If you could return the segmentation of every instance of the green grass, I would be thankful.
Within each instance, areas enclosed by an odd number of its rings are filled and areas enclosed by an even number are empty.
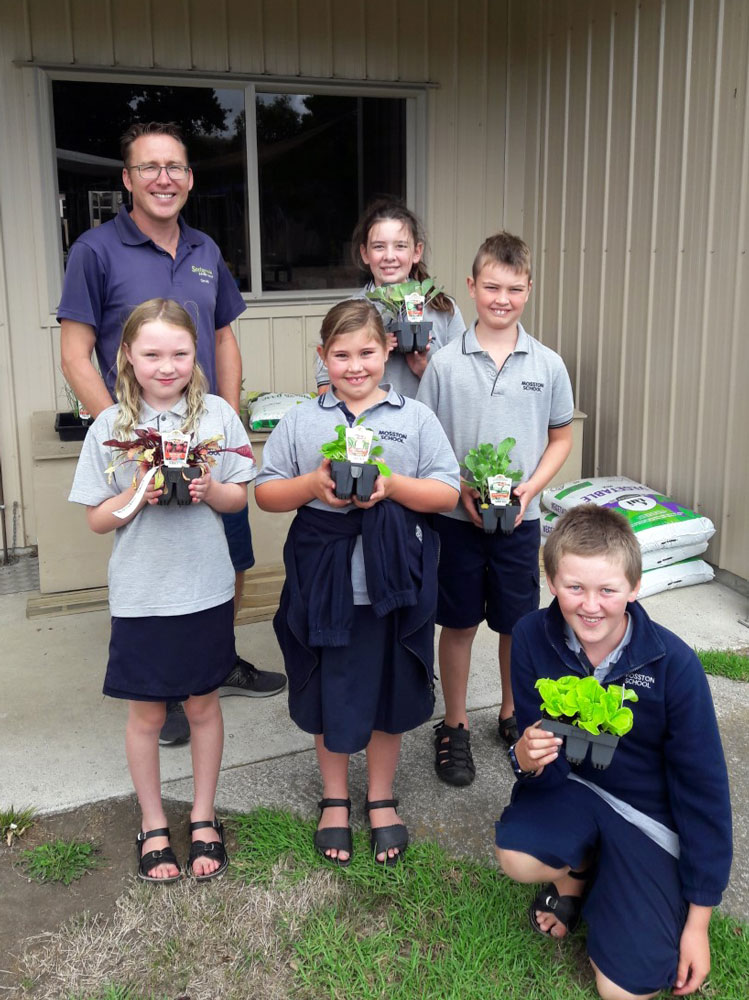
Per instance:
[[[56,841],[40,845],[32,849],[24,851],[21,856],[22,861],[30,878],[41,883],[52,882],[61,882],[66,885],[80,878],[99,864],[96,847],[89,843],[57,839]]]
[[[409,848],[406,863],[385,872],[371,861],[366,834],[355,835],[355,856],[350,868],[333,870],[343,890],[335,905],[321,905],[304,921],[301,931],[290,941],[299,999],[374,1000],[387,996],[389,1000],[497,1000],[574,1000],[597,997],[585,952],[583,932],[579,931],[559,946],[531,932],[526,913],[535,888],[518,886],[487,865],[452,860],[436,845],[418,842]],[[315,823],[301,821],[285,813],[259,810],[232,820],[239,846],[233,858],[234,875],[248,882],[269,883],[272,877],[296,884],[324,864],[311,845]],[[711,926],[713,971],[702,995],[717,1000],[745,1000],[745,988],[739,984],[749,981],[749,928],[715,914]]]
[[[14,839],[20,837],[32,826],[36,813],[34,808],[17,809],[12,805],[6,809],[0,809],[0,838],[10,847]]]
[[[730,679],[742,681],[749,681],[749,657],[740,653],[724,650],[695,650],[702,663],[706,673],[726,677]]]

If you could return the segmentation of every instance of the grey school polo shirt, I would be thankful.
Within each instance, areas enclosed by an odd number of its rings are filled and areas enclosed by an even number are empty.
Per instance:
[[[436,310],[427,305],[424,314],[424,320],[432,323],[429,357],[430,361],[436,352],[452,340],[460,336],[465,332],[466,326],[457,303],[452,300],[454,309],[452,314]],[[409,398],[415,398],[419,387],[420,380],[410,369],[403,354],[391,352],[385,366],[385,381],[391,384],[396,391]],[[318,355],[316,359],[315,376],[318,387],[330,384],[327,368]],[[373,290],[375,284],[371,282],[356,293],[352,298],[364,298],[367,291]],[[383,308],[374,303],[381,315],[385,314]]]
[[[216,393],[215,331],[228,325],[244,311],[246,306],[216,244],[210,237],[179,220],[180,235],[175,259],[143,233],[131,219],[128,209],[123,205],[115,219],[82,234],[71,249],[67,264],[61,301],[57,311],[58,320],[67,319],[93,326],[96,333],[95,349],[102,376],[113,399],[116,374],[116,356],[125,320],[135,306],[151,298],[172,298],[188,309],[199,330],[197,358],[209,382],[209,390]]]
[[[439,480],[459,490],[459,471],[457,462],[444,432],[433,413],[425,406],[396,392],[390,385],[383,384],[382,388],[387,390],[387,396],[360,415],[365,426],[373,430],[384,450],[382,458],[393,472],[417,478]],[[320,445],[336,437],[335,427],[340,424],[349,425],[346,413],[333,390],[288,410],[270,436],[263,450],[263,464],[255,485],[275,479],[288,479],[316,470],[321,462]],[[359,536],[352,556],[351,574],[355,605],[369,604],[361,541]],[[334,508],[315,498],[307,504],[317,509],[345,514],[357,508],[352,504],[341,508]]]
[[[110,611],[112,615],[122,617],[165,616],[192,613],[225,603],[234,597],[235,576],[220,515],[205,503],[179,507],[174,502],[167,506],[145,506],[128,525],[116,529],[108,573]],[[101,443],[114,437],[113,426],[118,409],[116,405],[105,409],[96,419],[86,435],[68,500],[94,507],[131,485],[134,470],[133,464],[124,465],[108,485],[105,470],[112,461],[113,451]],[[219,435],[223,437],[222,447],[237,447],[248,444],[246,431],[231,406],[218,396],[206,395],[206,409],[193,440],[201,441]],[[255,478],[255,462],[232,453],[221,453],[210,473],[221,482],[246,483]],[[186,407],[182,398],[174,409],[160,413],[143,403],[139,426],[168,430],[180,429]]]
[[[549,428],[564,427],[572,421],[574,406],[570,379],[560,355],[530,336],[519,323],[516,347],[499,371],[488,353],[480,347],[473,323],[464,335],[439,351],[426,368],[416,399],[426,404],[438,417],[461,464],[469,450],[482,443],[497,444],[507,436],[516,438],[517,443],[511,454],[511,469],[521,469],[525,481],[533,474],[547,446]],[[539,496],[528,505],[525,520],[538,519],[540,515]],[[470,520],[461,502],[448,516],[465,521]]]
[[[383,448],[383,459],[393,472],[417,478],[434,478],[459,490],[459,472],[457,462],[446,436],[434,414],[425,406],[396,392],[391,386],[384,384],[388,395],[361,414],[364,426],[373,430]],[[274,479],[285,479],[308,473],[318,468],[322,460],[320,445],[336,437],[335,427],[340,424],[347,425],[347,419],[335,392],[331,391],[291,408],[272,432],[263,450],[263,464],[255,485]],[[347,513],[355,507],[333,508],[314,498],[308,505],[319,509]]]

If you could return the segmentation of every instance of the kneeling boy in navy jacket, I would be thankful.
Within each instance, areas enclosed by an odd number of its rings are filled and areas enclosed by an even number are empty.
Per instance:
[[[540,933],[559,938],[575,927],[582,913],[588,925],[587,946],[599,994],[606,1000],[645,1000],[670,987],[677,996],[695,992],[711,967],[707,923],[728,881],[732,849],[728,779],[710,691],[702,667],[693,650],[671,632],[653,622],[635,599],[640,585],[641,559],[639,546],[626,520],[615,511],[584,504],[560,517],[544,548],[545,575],[555,601],[546,609],[526,615],[514,628],[511,671],[517,718],[522,735],[508,753],[518,779],[510,803],[496,825],[497,858],[506,874],[519,882],[546,882],[530,905],[531,926]],[[621,738],[607,769],[594,769],[587,755],[579,765],[569,765],[558,737],[544,728],[536,679],[592,674],[605,686],[613,681],[637,692],[632,729]]]

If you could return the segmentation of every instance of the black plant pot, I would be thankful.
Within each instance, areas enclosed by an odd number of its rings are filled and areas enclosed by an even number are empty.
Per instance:
[[[376,465],[368,464],[352,463],[348,461],[331,461],[331,474],[335,484],[334,495],[339,499],[350,499],[355,493],[357,500],[366,501],[370,499],[379,470]]]
[[[177,505],[184,506],[191,504],[188,481],[202,477],[202,471],[200,467],[194,466],[192,467],[161,467],[164,477],[163,492],[158,501],[159,505],[167,505],[176,499]]]
[[[59,436],[62,441],[66,441],[83,440],[86,435],[91,421],[83,422],[80,418],[75,416],[72,411],[56,413],[54,427]]]
[[[496,533],[498,525],[503,534],[510,535],[514,530],[515,522],[519,509],[519,503],[515,498],[511,493],[511,502],[503,508],[492,504],[483,505],[479,499],[476,500],[476,508],[482,520],[483,529],[485,533]]]
[[[594,735],[576,726],[550,719],[543,719],[542,728],[564,738],[565,742],[564,749],[568,761],[573,764],[581,764],[588,753],[588,746],[591,746],[591,762],[596,769],[606,769],[610,764],[619,741],[619,737],[608,733]]]
[[[415,323],[404,322],[389,327],[388,331],[396,336],[397,342],[396,352],[404,354],[411,353],[424,353],[427,349],[432,323],[423,321]]]

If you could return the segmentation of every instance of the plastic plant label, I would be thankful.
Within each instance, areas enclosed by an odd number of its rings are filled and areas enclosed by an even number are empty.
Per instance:
[[[159,470],[160,466],[154,466],[146,473],[140,483],[136,492],[129,502],[123,507],[112,512],[117,517],[124,520],[132,513],[139,503],[149,484],[155,475]]]
[[[347,457],[350,462],[355,463],[364,463],[368,460],[372,444],[373,432],[374,431],[359,425],[346,429],[345,436]]]
[[[421,322],[423,318],[425,302],[425,298],[420,292],[415,292],[404,296],[404,303],[406,310],[406,317],[408,322],[413,323]]]
[[[161,433],[163,460],[165,466],[169,468],[182,468],[187,467],[188,461],[188,455],[191,436],[182,433],[178,431]]]
[[[487,478],[487,484],[491,504],[500,507],[504,507],[508,505],[510,501],[510,497],[513,480],[506,476],[500,475]]]

